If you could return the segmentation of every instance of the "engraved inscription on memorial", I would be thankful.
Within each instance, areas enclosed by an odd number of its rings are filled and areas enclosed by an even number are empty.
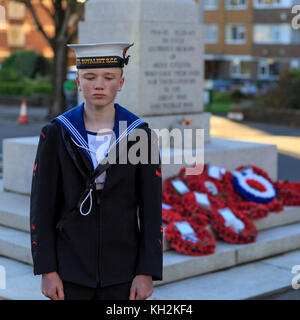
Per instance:
[[[147,86],[147,90],[151,95],[150,107],[153,111],[162,110],[168,111],[183,110],[187,108],[190,110],[200,108],[197,103],[201,86],[201,54],[196,39],[197,35],[195,30],[189,30],[181,28],[174,28],[174,30],[153,28],[149,30],[149,39],[147,49],[147,55],[149,60],[144,70],[144,75]]]

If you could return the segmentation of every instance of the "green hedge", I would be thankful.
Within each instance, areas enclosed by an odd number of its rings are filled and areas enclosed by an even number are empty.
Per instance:
[[[33,79],[38,77],[50,75],[51,73],[51,63],[49,60],[32,50],[20,50],[13,53],[7,58],[3,61],[2,66],[0,72],[0,81],[16,81],[20,80],[24,78],[31,78]]]
[[[229,91],[224,91],[226,92],[220,91],[213,91],[213,102],[216,103],[229,103],[238,102],[242,99],[246,97],[245,96],[240,90],[236,89],[235,90]]]
[[[231,92],[225,91],[227,92],[219,91],[213,91],[213,102],[216,103],[231,103],[232,101]]]
[[[0,94],[14,95],[25,96],[30,96],[34,94],[46,94],[44,95],[50,94],[52,90],[52,86],[50,82],[47,82],[35,80],[26,79],[22,81],[1,81],[0,84]]]
[[[258,104],[261,106],[282,109],[296,109],[300,110],[300,89],[299,91],[300,83],[300,69],[290,69],[281,73],[278,81],[276,87],[271,90],[265,94],[262,95],[258,101]]]

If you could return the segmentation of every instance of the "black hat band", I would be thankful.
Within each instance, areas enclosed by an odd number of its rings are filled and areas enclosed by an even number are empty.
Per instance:
[[[76,65],[77,69],[92,68],[105,68],[116,67],[123,68],[125,63],[127,66],[129,56],[124,59],[120,57],[116,56],[108,56],[106,57],[81,57],[76,59]]]

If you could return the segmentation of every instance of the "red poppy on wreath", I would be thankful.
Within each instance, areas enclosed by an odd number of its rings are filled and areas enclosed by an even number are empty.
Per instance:
[[[166,239],[169,241],[171,247],[178,252],[188,255],[196,256],[207,255],[214,253],[216,242],[214,237],[211,232],[206,229],[207,228],[199,227],[195,222],[182,221],[180,222],[174,222],[170,224],[166,227],[164,231]],[[189,229],[187,233],[181,229]]]
[[[259,203],[252,201],[248,201],[244,200],[242,196],[236,193],[234,200],[230,200],[227,205],[231,208],[236,208],[241,211],[245,214],[251,219],[255,220],[263,218],[267,216],[271,212],[279,212],[283,210],[283,206],[279,200],[275,198],[268,203]],[[272,184],[273,184],[272,180],[267,173],[263,170],[257,167],[248,165],[250,166],[242,166],[237,168],[236,171],[248,170],[250,169],[255,174],[260,176],[267,180]],[[262,187],[260,183],[259,185],[254,182],[253,183],[249,179],[246,181],[250,182],[250,186],[252,184],[253,189],[264,191],[266,187]],[[232,179],[235,177],[232,175]]]
[[[188,192],[190,191],[186,185],[180,178],[179,176],[174,176],[169,178],[165,179],[163,186],[162,198],[163,202],[170,205],[176,209],[181,215],[188,215],[183,205],[182,198],[183,194]]]
[[[288,206],[299,206],[300,204],[300,182],[279,181],[278,181],[274,184],[277,194],[277,198],[283,205]]]
[[[216,204],[215,199],[215,197],[206,194],[195,192],[189,192],[185,194],[184,193],[182,201],[184,206],[185,206],[186,212],[190,213],[189,214],[188,217],[201,226],[206,226],[208,222],[208,218],[210,214],[212,203]]]
[[[276,198],[271,201],[270,203],[266,204],[265,204],[268,210],[272,212],[279,212],[283,210],[283,207],[282,202],[277,192],[278,192],[277,187],[276,189],[277,182],[274,183],[267,172],[260,168],[256,166],[250,165],[246,166],[242,166],[236,169],[236,170],[240,171],[242,170],[251,168],[253,172],[257,175],[261,176],[268,180],[274,187],[276,191]],[[300,191],[300,182],[299,184],[299,193]]]
[[[185,183],[191,191],[196,191],[200,193],[206,193],[212,195],[217,195],[220,197],[228,198],[235,195],[235,193],[231,181],[232,176],[230,172],[225,170],[225,169],[214,166],[205,163],[203,171],[200,175],[185,175],[185,169],[187,168],[182,168],[178,176],[185,182]]]
[[[213,229],[217,233],[220,238],[229,243],[240,244],[255,242],[257,235],[257,230],[255,226],[251,220],[240,211],[236,209],[223,208],[221,209],[211,211],[210,220],[210,224]]]
[[[266,204],[270,203],[276,196],[276,191],[273,184],[267,179],[260,175],[254,173],[252,168],[248,168],[241,171],[236,171],[236,170],[232,172],[233,176],[232,182],[234,189],[237,194],[241,195],[244,200],[249,201]]]
[[[179,221],[183,219],[182,215],[178,212],[177,213],[176,209],[171,206],[167,204],[163,203],[162,206],[162,220],[163,222],[168,224],[174,222]]]
[[[252,165],[249,165],[245,166],[241,166],[235,169],[237,171],[241,171],[247,169],[252,169],[253,172],[258,175],[263,177],[269,181],[270,183],[274,184],[274,183],[267,172],[260,168],[256,166]]]
[[[162,212],[162,221],[168,224],[173,222],[182,221],[190,221],[195,223],[199,226],[205,227],[208,223],[208,219],[206,214],[189,211],[191,212],[185,211],[185,213],[188,212],[188,215],[182,215],[174,208],[170,206],[163,203]]]
[[[245,201],[241,200],[242,201],[234,202],[229,202],[227,206],[231,209],[240,211],[251,220],[256,220],[264,218],[269,215],[270,211],[266,205],[253,202],[249,201]]]

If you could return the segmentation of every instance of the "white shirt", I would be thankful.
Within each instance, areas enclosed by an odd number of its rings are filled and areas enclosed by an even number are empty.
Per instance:
[[[87,131],[87,135],[89,148],[91,150],[90,154],[93,162],[94,169],[97,169],[96,168],[100,162],[104,159],[106,153],[109,148],[110,142],[112,135],[111,133],[99,133]],[[103,184],[105,181],[106,176],[106,172],[105,171],[95,179],[96,184],[97,183],[101,183],[102,184],[101,189],[103,189]]]

